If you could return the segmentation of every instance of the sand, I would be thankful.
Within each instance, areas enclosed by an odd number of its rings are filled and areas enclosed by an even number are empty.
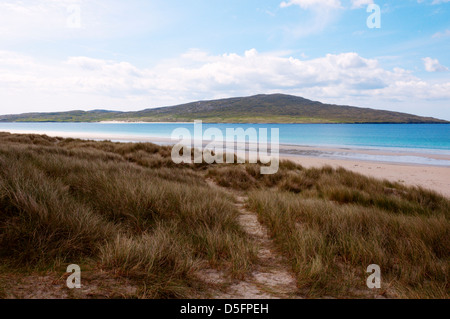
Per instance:
[[[364,161],[347,160],[327,159],[315,157],[297,156],[282,156],[282,158],[288,159],[307,167],[319,167],[325,165],[329,165],[333,167],[342,167],[349,170],[369,176],[401,183],[406,185],[419,186],[436,191],[441,194],[450,198],[450,167],[431,166],[425,165],[404,164],[384,163],[380,162]]]
[[[335,167],[342,167],[349,170],[369,176],[401,183],[406,185],[419,186],[436,191],[441,194],[450,198],[450,166],[439,166],[416,164],[399,164],[377,161],[346,159],[339,159],[319,157],[325,154],[338,152],[343,153],[347,152],[371,155],[402,156],[413,156],[436,161],[450,161],[450,156],[439,154],[431,154],[404,152],[387,152],[375,150],[314,147],[302,146],[280,145],[280,157],[294,161],[306,167],[317,167],[328,165]],[[122,141],[151,142],[162,144],[173,144],[170,138],[158,137],[134,136],[91,133],[55,132],[44,132],[49,136],[69,137],[73,138]],[[33,133],[32,131],[28,131],[10,130],[11,133]],[[42,132],[33,132],[37,134],[45,134]]]

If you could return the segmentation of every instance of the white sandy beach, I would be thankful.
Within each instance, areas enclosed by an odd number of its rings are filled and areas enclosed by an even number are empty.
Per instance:
[[[153,122],[135,121],[124,121],[113,120],[109,121],[101,121],[97,123],[104,124],[150,124],[148,123],[153,124],[192,124],[192,122],[175,122],[177,121],[171,122]]]
[[[406,185],[419,186],[436,191],[450,198],[450,167],[431,166],[427,165],[401,164],[386,163],[370,161],[340,160],[319,158],[315,157],[293,156],[284,156],[283,158],[288,159],[307,167],[318,167],[328,165],[335,167],[341,167],[365,175],[388,180],[395,182],[399,182]]]
[[[419,186],[436,191],[450,198],[450,166],[439,166],[423,164],[406,163],[390,163],[381,161],[327,158],[312,156],[316,154],[337,152],[344,153],[346,152],[357,153],[362,155],[401,158],[399,157],[412,157],[421,158],[425,161],[450,161],[450,156],[438,153],[434,154],[402,151],[385,151],[365,149],[352,149],[326,148],[284,145],[280,147],[280,152],[287,149],[302,152],[305,156],[287,155],[281,155],[282,158],[291,160],[306,167],[320,167],[325,165],[329,165],[333,167],[341,167],[365,175],[413,186]]]

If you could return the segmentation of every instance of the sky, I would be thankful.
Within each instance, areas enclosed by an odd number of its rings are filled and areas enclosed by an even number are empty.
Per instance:
[[[188,0],[25,0],[19,1],[1,0],[0,8],[0,114],[99,109],[130,111],[195,101],[257,94],[286,93],[324,102],[398,111],[450,120],[450,0]]]

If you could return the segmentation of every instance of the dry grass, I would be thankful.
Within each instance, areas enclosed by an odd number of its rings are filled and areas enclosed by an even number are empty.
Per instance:
[[[248,207],[259,214],[262,222],[268,226],[281,252],[287,256],[297,277],[301,293],[311,297],[333,296],[338,297],[367,297],[373,295],[366,287],[366,266],[377,263],[382,268],[383,288],[376,293],[391,297],[430,298],[449,298],[450,250],[450,201],[439,194],[421,188],[404,186],[367,177],[341,169],[334,169],[329,167],[306,169],[292,163],[284,162],[277,174],[270,176],[260,176],[258,166],[243,165],[236,167],[216,167],[208,174],[219,183],[242,190],[250,189]]]
[[[102,271],[130,281],[140,288],[136,296],[150,298],[171,298],[201,296],[207,288],[195,274],[201,268],[214,268],[234,278],[243,278],[257,262],[253,242],[237,223],[238,211],[230,194],[209,187],[205,179],[210,178],[220,185],[249,196],[248,208],[256,212],[270,231],[280,252],[287,257],[297,278],[300,293],[309,297],[372,297],[377,294],[390,297],[427,298],[449,298],[450,248],[450,201],[431,191],[367,177],[344,170],[329,167],[306,169],[291,162],[281,161],[279,173],[272,175],[260,175],[260,165],[241,164],[237,165],[174,165],[170,158],[171,148],[147,143],[128,144],[55,138],[33,135],[15,135],[0,133],[0,278],[9,272],[60,271],[70,263],[80,264],[94,271]],[[366,286],[366,266],[377,263],[382,269],[382,290],[370,291]],[[8,295],[8,291],[0,287],[0,297]]]
[[[419,187],[407,187],[400,184],[368,177],[345,170],[328,167],[306,169],[290,161],[281,161],[279,173],[272,175],[261,175],[259,165],[244,164],[231,166],[223,165],[211,168],[207,175],[222,186],[249,193],[249,208],[257,212],[261,220],[270,230],[281,252],[287,256],[297,277],[301,293],[311,297],[372,297],[377,294],[389,297],[416,298],[449,298],[450,252],[450,200],[436,193]],[[381,291],[369,291],[366,286],[366,267],[371,264],[379,264],[382,270],[383,284]]]
[[[170,148],[147,144],[127,144],[57,139],[41,136],[1,134],[0,139],[0,247],[1,263],[12,269],[49,270],[71,263],[80,264],[95,264],[98,268],[131,278],[145,288],[142,294],[149,298],[184,297],[197,293],[199,288],[194,274],[200,263],[207,262],[210,266],[225,270],[233,277],[243,276],[251,266],[255,251],[236,221],[238,213],[230,197],[219,191],[209,189],[196,167],[183,167],[171,168]]]

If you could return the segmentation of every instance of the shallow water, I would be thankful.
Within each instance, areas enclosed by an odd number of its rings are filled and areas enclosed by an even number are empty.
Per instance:
[[[446,166],[450,166],[450,143],[450,125],[442,124],[223,124],[209,124],[203,124],[203,132],[207,129],[212,127],[220,129],[226,137],[226,128],[254,128],[258,131],[262,128],[267,128],[270,136],[270,128],[278,128],[280,144],[302,146],[330,147],[339,149],[339,151],[314,151],[307,152],[299,150],[289,150],[288,154],[297,155],[366,160],[374,160],[388,162],[411,163]],[[120,135],[124,139],[132,141],[136,138],[170,138],[174,129],[181,128],[186,128],[194,135],[194,123],[34,123],[0,123],[0,131],[18,132],[22,131],[53,135],[59,132],[91,134],[93,136],[100,135],[104,137],[111,136],[111,140]],[[352,150],[379,150],[385,154],[370,154],[358,152],[352,152]],[[444,158],[434,158],[428,155],[438,155]]]

